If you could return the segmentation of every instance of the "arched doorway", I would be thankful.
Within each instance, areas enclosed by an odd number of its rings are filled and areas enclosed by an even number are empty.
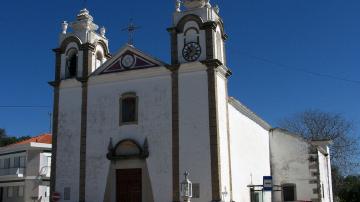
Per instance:
[[[132,139],[126,139],[119,141],[114,147],[111,140],[110,140],[107,157],[111,162],[110,170],[108,178],[107,189],[107,193],[104,201],[125,202],[153,202],[153,196],[149,174],[146,163],[146,160],[149,155],[148,149],[147,140],[141,145],[136,141]]]

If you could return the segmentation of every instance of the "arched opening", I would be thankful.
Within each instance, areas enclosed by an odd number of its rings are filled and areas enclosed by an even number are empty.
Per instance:
[[[72,78],[76,77],[77,73],[78,60],[77,51],[76,49],[72,49],[70,50],[69,50],[67,55],[66,72],[66,78]]]
[[[99,50],[96,54],[96,66],[95,64],[96,69],[102,65],[103,63],[103,56],[101,52]]]
[[[146,137],[142,145],[133,139],[124,139],[113,145],[112,139],[110,139],[107,157],[111,162],[107,178],[105,194],[103,201],[139,201],[154,202],[152,186],[146,160],[145,159],[149,157],[148,142]]]

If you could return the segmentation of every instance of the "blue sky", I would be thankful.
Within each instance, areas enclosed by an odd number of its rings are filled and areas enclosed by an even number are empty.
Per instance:
[[[210,1],[220,5],[220,13],[224,20],[226,31],[229,36],[227,43],[228,65],[233,71],[229,87],[230,93],[275,127],[282,118],[307,109],[319,109],[324,111],[340,113],[353,122],[360,131],[360,0],[275,0],[271,1],[259,0],[234,0],[220,1]],[[57,47],[58,36],[61,30],[60,25],[63,20],[72,21],[83,6],[82,0],[40,0],[34,1],[16,0],[2,2],[0,9],[0,36],[2,40],[0,52],[1,65],[0,86],[0,106],[46,106],[42,108],[0,108],[0,128],[5,128],[9,135],[35,135],[49,130],[49,114],[52,104],[52,88],[46,83],[54,78],[54,55],[50,49]],[[127,41],[127,34],[120,30],[127,25],[130,18],[134,18],[135,23],[143,27],[136,33],[135,40],[136,47],[167,62],[170,61],[170,51],[169,36],[165,29],[171,25],[171,15],[174,10],[173,0],[131,1],[105,0],[88,0],[88,7],[97,24],[105,26],[110,43],[110,49],[113,54]],[[337,78],[341,78],[356,82],[348,82]],[[314,73],[336,77],[319,76]]]

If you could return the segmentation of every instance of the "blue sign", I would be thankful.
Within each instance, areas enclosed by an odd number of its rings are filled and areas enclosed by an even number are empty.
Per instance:
[[[263,179],[263,190],[266,191],[272,191],[273,187],[272,176],[264,176]]]

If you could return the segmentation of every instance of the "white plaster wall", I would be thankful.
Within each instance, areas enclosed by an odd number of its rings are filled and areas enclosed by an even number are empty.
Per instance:
[[[223,201],[231,201],[230,192],[230,171],[229,154],[229,150],[228,127],[228,103],[227,80],[221,73],[216,73],[216,86],[217,90],[216,94],[217,98],[218,126],[219,137],[220,155],[221,186],[221,192],[225,192],[230,193],[223,197]]]
[[[186,170],[190,172],[190,180],[194,183],[200,183],[200,198],[193,198],[192,202],[203,202],[212,200],[211,183],[211,171],[209,129],[208,95],[208,85],[206,67],[198,63],[180,65],[179,80],[179,136],[180,152],[179,157],[180,183],[184,178],[183,174]]]
[[[248,185],[263,185],[263,176],[270,176],[269,142],[268,131],[237,110],[233,105],[229,104],[230,137],[231,155],[232,180],[233,200],[237,202],[250,202],[250,189]],[[271,202],[271,193],[267,192],[264,195],[264,202]]]
[[[322,187],[323,185],[321,192],[322,190],[322,202],[333,202],[333,200],[332,185],[330,160],[329,155],[325,155],[319,151],[318,150],[319,161],[319,165],[320,183]],[[329,153],[329,149],[327,152]]]
[[[171,76],[169,71],[163,67],[156,68],[110,74],[90,78],[89,82],[88,101],[87,147],[86,172],[86,201],[91,202],[103,201],[104,200],[108,177],[113,178],[116,176],[108,176],[112,171],[110,166],[110,162],[106,157],[110,137],[112,137],[114,144],[123,139],[128,138],[134,139],[142,145],[145,139],[148,138],[150,156],[146,160],[151,186],[147,189],[152,189],[155,202],[166,202],[171,201],[172,191],[172,161],[171,122],[172,118],[171,95]],[[127,92],[135,92],[139,99],[138,108],[139,113],[137,125],[125,125],[119,126],[119,100],[122,94]],[[152,72],[155,70],[161,74],[142,77],[139,75],[145,72]]]
[[[57,139],[57,153],[56,186],[55,190],[63,196],[64,188],[69,186],[71,189],[70,197],[72,202],[78,200],[79,187],[80,141],[81,112],[82,91],[80,82],[73,80],[68,80],[62,81],[60,88],[59,111],[58,136]]]
[[[271,163],[273,174],[273,183],[276,185],[281,185],[287,183],[292,183],[296,184],[296,190],[297,200],[311,201],[312,198],[317,198],[317,194],[313,194],[313,189],[317,188],[317,184],[310,184],[309,181],[312,180],[316,180],[316,176],[312,176],[309,167],[309,144],[303,140],[298,137],[291,135],[280,130],[276,130],[270,132]],[[275,192],[274,197],[274,202],[278,202],[282,201],[282,197],[281,192]]]

